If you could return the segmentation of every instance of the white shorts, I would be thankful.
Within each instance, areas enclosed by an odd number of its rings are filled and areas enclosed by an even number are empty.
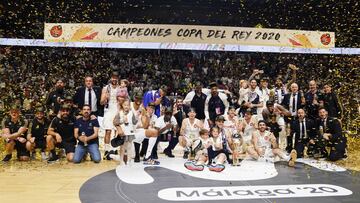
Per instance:
[[[140,144],[141,144],[146,137],[145,134],[145,129],[141,128],[137,129],[135,131],[135,139],[132,141]]]
[[[103,126],[103,117],[98,116],[97,118],[99,125],[100,129],[104,129]]]
[[[285,121],[283,117],[279,117],[277,121],[278,125],[281,126],[285,126]]]
[[[273,152],[271,148],[265,148],[265,150],[264,157],[270,158],[275,156],[274,155]]]
[[[191,147],[193,143],[194,140],[186,136],[184,136],[186,142],[186,146],[189,147]]]
[[[117,111],[113,110],[109,110],[104,113],[103,122],[103,128],[106,130],[111,130],[115,129],[115,126],[113,124],[114,119],[117,113]]]
[[[219,155],[212,159],[212,164],[216,164],[219,158],[220,153]],[[223,164],[227,164],[228,162],[228,161],[226,158]]]

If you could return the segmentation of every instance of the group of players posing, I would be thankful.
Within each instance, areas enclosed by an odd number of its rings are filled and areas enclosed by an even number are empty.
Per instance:
[[[192,103],[195,99],[204,97],[205,107],[196,109],[188,107],[185,112],[185,102],[180,98],[176,98],[175,105],[167,98],[165,88],[149,91],[144,94],[140,93],[134,94],[132,102],[129,96],[125,82],[118,83],[118,75],[112,75],[109,84],[103,88],[101,93],[94,88],[91,77],[85,77],[85,88],[78,90],[84,92],[83,96],[78,96],[84,101],[81,110],[83,115],[75,118],[74,109],[80,108],[80,106],[75,107],[65,99],[56,116],[51,123],[46,119],[44,109],[37,109],[35,116],[29,127],[27,121],[20,116],[20,111],[17,107],[10,110],[10,116],[4,119],[2,125],[2,136],[6,142],[6,155],[3,161],[10,161],[13,149],[17,148],[19,160],[30,160],[29,152],[33,152],[35,148],[41,148],[43,159],[46,159],[45,149],[50,150],[49,162],[57,161],[59,157],[55,152],[55,147],[64,149],[68,160],[79,164],[88,152],[93,161],[97,163],[101,160],[98,137],[100,122],[105,130],[104,147],[104,159],[117,158],[122,163],[126,162],[125,155],[136,162],[140,162],[140,149],[143,144],[144,164],[153,165],[160,164],[156,153],[158,141],[169,141],[169,145],[163,152],[169,157],[174,157],[172,151],[178,142],[184,149],[184,158],[189,160],[184,164],[187,169],[201,171],[207,165],[211,171],[219,172],[224,170],[226,162],[237,166],[240,158],[239,154],[247,154],[252,158],[256,160],[262,159],[268,161],[273,161],[275,156],[287,162],[289,166],[294,166],[296,159],[303,150],[298,151],[293,148],[287,153],[279,148],[278,141],[264,120],[258,119],[258,115],[253,115],[253,109],[248,109],[240,120],[235,109],[226,105],[216,105],[220,103],[226,103],[216,86],[211,87],[211,94],[207,96],[195,88]],[[98,103],[105,106],[103,120],[96,116],[94,109]],[[299,135],[304,138],[309,138],[310,125],[306,124],[304,127],[300,127]],[[267,101],[266,108],[270,113],[275,106],[281,112],[286,111],[280,106]],[[110,153],[112,149],[120,146],[119,156]],[[197,113],[205,113],[209,119],[198,119]],[[322,130],[327,133],[330,124],[324,124]],[[298,108],[298,114],[300,119],[304,109]],[[322,114],[327,118],[326,110],[321,109]],[[111,139],[111,131],[115,131],[115,138]],[[59,97],[54,96],[56,103]],[[316,142],[311,138],[309,142]]]

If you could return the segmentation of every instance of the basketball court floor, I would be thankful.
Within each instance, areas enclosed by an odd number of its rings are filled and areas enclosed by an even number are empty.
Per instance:
[[[320,203],[359,202],[360,196],[360,181],[359,172],[352,171],[327,162],[308,159],[299,159],[294,168],[288,167],[285,162],[278,162],[254,161],[247,159],[243,160],[240,166],[227,166],[223,172],[219,173],[209,171],[207,167],[201,172],[188,171],[183,165],[185,161],[181,158],[165,158],[161,154],[159,166],[145,166],[141,163],[130,163],[130,165],[119,165],[113,161],[104,161],[99,164],[95,164],[88,161],[78,165],[68,163],[64,160],[50,165],[40,161],[33,161],[29,163],[19,163],[14,161],[9,164],[1,165],[0,174],[0,192],[1,202],[79,202],[90,203],[101,202],[105,203],[116,202],[204,202],[293,202],[298,203],[315,202]]]

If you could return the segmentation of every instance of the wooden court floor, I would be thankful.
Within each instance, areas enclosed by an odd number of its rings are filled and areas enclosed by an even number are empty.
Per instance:
[[[57,163],[51,164],[37,160],[35,161],[21,163],[17,161],[11,161],[9,164],[0,164],[0,203],[17,203],[21,202],[26,203],[80,203],[79,194],[79,189],[83,183],[92,177],[109,170],[115,169],[118,163],[111,161],[104,161],[99,164],[96,164],[89,161],[76,165],[63,160]]]

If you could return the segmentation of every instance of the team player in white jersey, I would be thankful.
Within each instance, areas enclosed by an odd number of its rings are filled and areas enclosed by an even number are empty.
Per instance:
[[[252,115],[252,111],[248,110],[250,111],[246,111],[244,115],[244,119],[242,120],[240,124],[240,128],[242,132],[240,133],[242,136],[242,147],[241,152],[244,153],[247,151],[247,147],[251,145],[252,145],[251,138],[252,140],[252,134],[258,127],[257,115]]]
[[[104,144],[105,142],[104,148],[105,152],[104,153],[104,159],[106,159],[110,160],[109,152],[111,149],[110,143],[111,133],[115,128],[113,124],[113,121],[115,116],[118,111],[118,104],[117,95],[120,89],[120,87],[118,84],[119,77],[118,73],[114,72],[113,72],[111,76],[110,83],[103,88],[100,101],[101,105],[105,105],[104,111],[103,126],[105,130]]]
[[[226,116],[225,114],[224,116],[225,120],[224,125],[224,129],[228,131],[232,134],[237,134],[240,129],[240,122],[238,116],[236,116],[236,110],[235,108],[231,106],[228,111]]]
[[[288,161],[288,165],[292,167],[296,164],[295,163],[297,156],[295,149],[291,151],[290,156],[287,156],[285,152],[278,148],[278,147],[275,136],[269,131],[265,129],[267,129],[266,122],[262,120],[261,119],[258,123],[258,125],[259,129],[253,132],[252,135],[252,144],[254,144],[246,149],[248,153],[253,159],[257,160],[262,159],[269,160],[273,160],[274,157],[277,156],[286,161]]]
[[[144,139],[149,139],[149,142],[145,157],[144,158],[144,164],[149,165],[157,165],[161,164],[157,161],[151,158],[151,153],[154,146],[156,142],[159,132],[158,130],[154,128],[157,117],[154,113],[155,111],[155,103],[149,103],[149,105],[145,108],[147,109],[142,108],[141,113],[138,117],[138,121],[135,128],[135,139],[133,140],[135,148],[135,157],[134,162],[140,162],[140,157],[139,153],[141,144]]]
[[[136,92],[134,95],[134,101],[130,103],[130,107],[132,112],[133,112],[134,115],[140,115],[141,113],[142,108],[143,110],[142,98],[143,96],[141,92]]]
[[[190,152],[196,149],[193,149],[194,140],[195,141],[199,139],[199,134],[200,130],[204,127],[203,123],[201,120],[194,118],[196,117],[196,113],[194,108],[190,108],[190,110],[188,113],[189,118],[185,118],[182,122],[182,125],[180,131],[179,142],[180,146],[184,147],[184,154],[183,159],[187,159]]]

